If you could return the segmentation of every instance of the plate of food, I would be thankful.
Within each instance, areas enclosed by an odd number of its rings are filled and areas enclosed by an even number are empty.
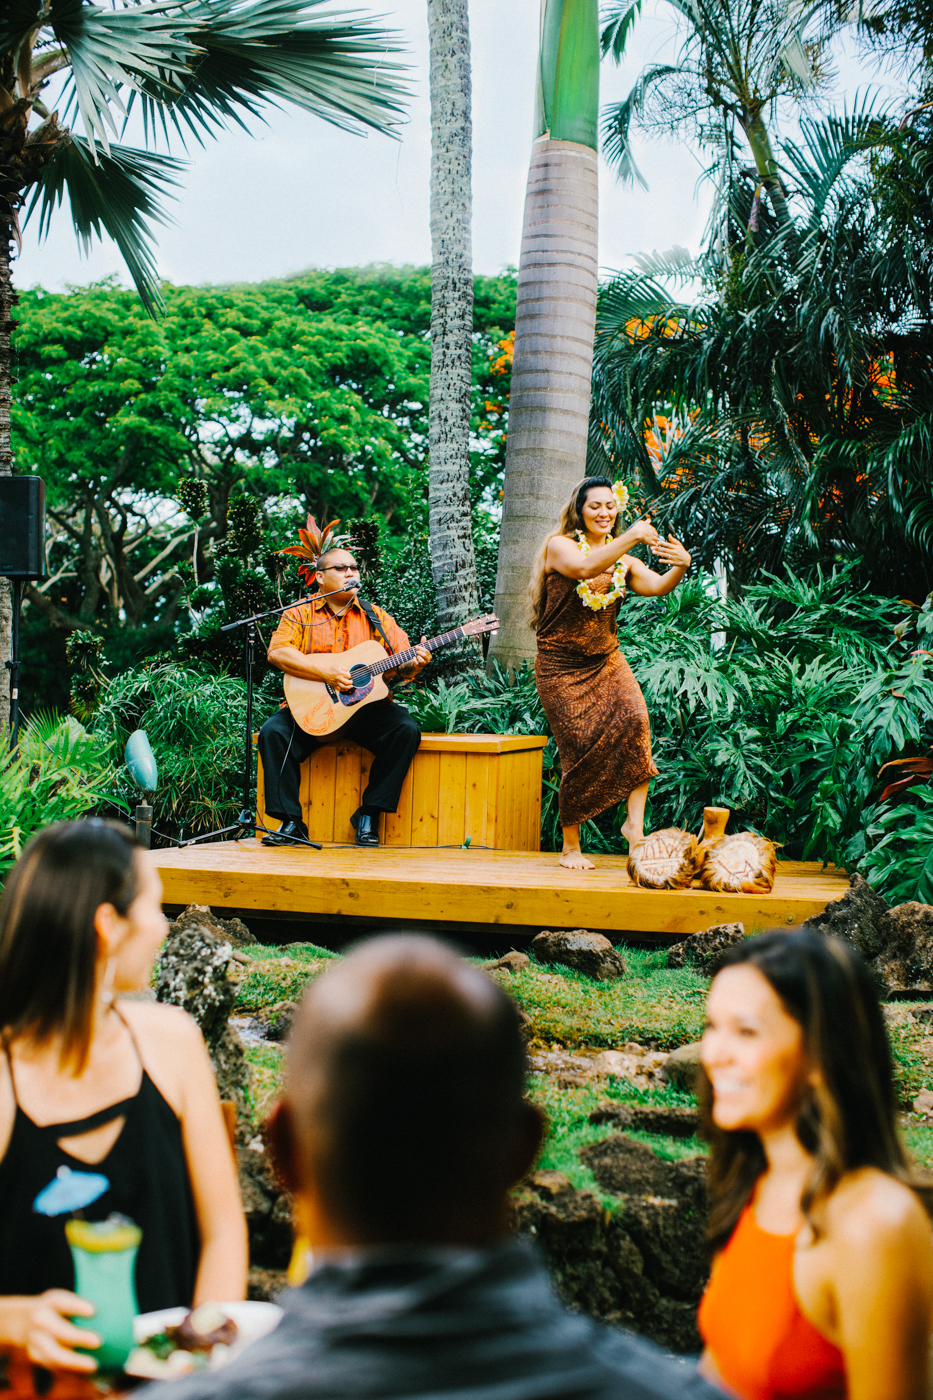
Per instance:
[[[282,1309],[273,1303],[258,1301],[242,1301],[227,1303],[204,1303],[192,1311],[180,1306],[139,1315],[134,1319],[133,1328],[135,1345],[123,1368],[126,1375],[153,1380],[176,1379],[202,1369],[215,1369],[226,1364],[252,1342],[274,1330],[282,1316]]]

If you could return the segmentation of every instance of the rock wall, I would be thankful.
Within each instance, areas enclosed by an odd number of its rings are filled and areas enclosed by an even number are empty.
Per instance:
[[[570,1307],[642,1334],[674,1352],[695,1353],[702,1347],[696,1325],[696,1309],[708,1272],[705,1244],[706,1199],[704,1158],[665,1162],[644,1145],[617,1134],[584,1148],[581,1155],[604,1192],[620,1197],[620,1211],[608,1212],[593,1193],[576,1188],[557,1172],[536,1172],[514,1197],[514,1224],[519,1233],[535,1239],[543,1252],[560,1295]]]

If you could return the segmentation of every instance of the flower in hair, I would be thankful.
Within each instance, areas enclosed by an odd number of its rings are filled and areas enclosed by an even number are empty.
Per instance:
[[[629,499],[629,491],[627,487],[620,479],[613,483],[612,490],[618,506],[619,512],[624,512],[628,505]]]

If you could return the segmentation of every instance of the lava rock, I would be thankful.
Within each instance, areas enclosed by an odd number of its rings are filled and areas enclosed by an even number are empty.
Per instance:
[[[236,1102],[239,1118],[247,1117],[247,1099],[250,1074],[241,1039],[227,1023],[238,991],[227,975],[227,968],[234,955],[229,941],[218,939],[207,926],[192,923],[170,934],[163,945],[159,961],[155,992],[157,1000],[183,1007],[198,1022],[212,1060],[221,1098]]]
[[[483,966],[486,971],[501,970],[511,972],[517,972],[525,970],[532,964],[528,955],[516,950],[512,950],[501,958],[487,962]]]
[[[647,1275],[643,1255],[629,1231],[626,1214],[607,1212],[591,1192],[574,1188],[567,1178],[556,1172],[536,1172],[513,1197],[513,1221],[518,1233],[534,1238],[544,1255],[559,1294],[569,1307],[615,1325],[641,1333],[667,1349],[682,1353],[697,1353],[702,1346],[696,1328],[696,1303],[664,1295]]]
[[[839,899],[828,904],[822,913],[812,916],[803,923],[802,927],[844,939],[854,945],[865,960],[870,963],[885,950],[885,936],[880,924],[889,909],[888,903],[856,872],[850,876],[850,889]]]
[[[257,939],[239,918],[224,920],[214,915],[209,906],[190,904],[169,926],[169,936],[192,927],[205,927],[220,941],[228,941],[233,947],[258,945]]]
[[[248,1228],[251,1265],[272,1270],[286,1270],[290,1261],[293,1244],[290,1200],[279,1184],[265,1148],[255,1139],[247,1146],[238,1148],[237,1160],[240,1189]]]
[[[665,1059],[661,1068],[662,1075],[670,1082],[688,1092],[695,1092],[700,1063],[701,1042],[693,1042],[678,1048]]]
[[[879,929],[884,943],[883,951],[875,962],[875,968],[889,992],[933,990],[933,906],[911,901],[887,910],[879,922]]]
[[[625,1198],[624,1226],[642,1255],[646,1275],[662,1294],[680,1301],[697,1303],[708,1276],[706,1225],[708,1210],[705,1157],[696,1157],[677,1162],[664,1161],[647,1146],[621,1134],[582,1147],[579,1155],[603,1190]]]
[[[626,969],[624,961],[605,936],[582,929],[567,932],[543,931],[532,940],[531,948],[539,962],[566,966],[594,979],[603,981],[619,979],[625,975]]]
[[[630,1104],[613,1101],[603,1101],[589,1114],[588,1121],[593,1125],[609,1124],[619,1129],[626,1128],[678,1138],[688,1138],[698,1131],[700,1123],[699,1113],[694,1109],[684,1106],[676,1106],[641,1104]]]
[[[234,1102],[237,1112],[237,1142],[245,1141],[249,1131],[249,1092],[251,1081],[251,1072],[242,1040],[233,1026],[228,1023],[220,1040],[216,1042],[210,1053],[220,1099]]]
[[[933,1092],[928,1089],[922,1089],[912,1101],[912,1108],[914,1112],[929,1118],[933,1113]]]
[[[261,1008],[255,1012],[253,1018],[260,1027],[265,1038],[272,1041],[283,1042],[288,1038],[298,1006],[295,1002],[285,1000],[268,1007]]]
[[[621,1077],[625,1074],[630,1062],[625,1053],[617,1050],[605,1050],[594,1056],[591,1062],[592,1072],[597,1075]]]
[[[669,948],[667,954],[667,965],[672,968],[692,966],[704,975],[711,976],[718,970],[722,957],[727,950],[744,939],[745,935],[744,925],[739,922],[713,926],[704,931],[696,933]]]
[[[554,1172],[536,1172],[513,1198],[513,1221],[518,1234],[533,1237],[544,1255],[559,1294],[569,1307],[616,1325],[638,1329],[638,1320],[651,1314],[656,1307],[659,1294],[645,1279],[642,1257],[618,1217],[610,1217],[592,1192],[575,1189],[567,1179]]]

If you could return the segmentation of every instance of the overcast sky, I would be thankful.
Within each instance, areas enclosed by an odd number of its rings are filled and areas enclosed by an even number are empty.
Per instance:
[[[360,139],[297,111],[270,112],[268,126],[254,123],[254,137],[235,130],[194,154],[172,212],[175,224],[159,231],[158,264],[162,276],[176,283],[250,281],[287,276],[311,266],[332,267],[384,262],[424,264],[430,261],[428,55],[425,0],[392,0],[372,8],[403,34],[414,81],[409,120],[398,142],[374,134]],[[471,0],[474,145],[474,268],[492,274],[518,262],[524,189],[531,143],[539,0]],[[696,251],[706,219],[709,195],[697,185],[701,164],[684,142],[639,143],[639,164],[649,181],[650,191],[620,186],[604,165],[600,176],[600,261],[604,270],[623,266],[633,254],[682,244]],[[62,209],[41,246],[30,224],[15,277],[19,285],[58,289],[115,274],[126,280],[122,262],[113,244],[95,245],[88,259],[80,255],[67,212]],[[672,9],[660,0],[648,0],[623,70],[602,65],[602,101],[622,98],[645,61],[674,56]],[[844,64],[838,100],[850,97],[861,78],[856,64]]]

